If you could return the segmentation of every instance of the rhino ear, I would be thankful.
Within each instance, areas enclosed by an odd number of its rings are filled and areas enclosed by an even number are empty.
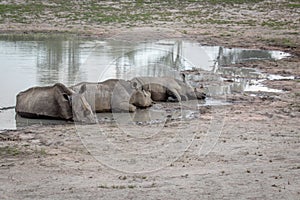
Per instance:
[[[69,96],[65,93],[63,93],[63,97],[65,101],[69,101]]]
[[[80,94],[84,93],[86,90],[86,84],[84,84],[80,87],[79,94]]]
[[[185,73],[183,73],[181,74],[182,78],[182,80],[185,84],[186,82],[186,77]]]
[[[145,96],[147,96],[151,97],[151,93],[150,92],[143,89],[143,92]]]
[[[142,91],[145,97],[146,95],[147,97],[147,94],[145,90],[143,89]]]
[[[131,86],[133,87],[131,88],[137,89],[137,83],[136,82],[132,82]]]

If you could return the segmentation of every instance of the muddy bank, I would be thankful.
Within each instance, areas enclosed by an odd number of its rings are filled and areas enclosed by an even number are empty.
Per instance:
[[[104,159],[105,154],[95,159],[95,154],[89,152],[83,145],[77,130],[84,127],[76,128],[72,125],[58,126],[30,127],[20,130],[1,133],[1,179],[3,183],[1,187],[3,199],[19,199],[30,198],[45,199],[62,198],[66,199],[79,198],[93,198],[116,199],[131,198],[135,199],[140,197],[153,199],[162,198],[170,198],[170,191],[174,199],[200,198],[208,199],[245,198],[268,199],[297,199],[299,195],[299,150],[300,140],[298,132],[299,128],[298,121],[299,117],[291,116],[289,111],[283,109],[281,100],[275,100],[255,98],[250,101],[246,100],[226,108],[226,112],[221,107],[218,113],[224,114],[225,122],[221,133],[211,151],[206,155],[202,148],[204,142],[214,141],[214,137],[206,134],[210,124],[211,112],[202,113],[197,119],[187,121],[183,124],[178,121],[174,121],[167,124],[161,133],[166,137],[174,137],[174,128],[181,130],[189,138],[188,131],[180,129],[182,126],[197,127],[192,144],[179,158],[166,164],[158,157],[157,163],[164,164],[160,170],[147,173],[126,173],[126,165],[121,169],[125,171],[118,170],[118,162]],[[101,124],[101,130],[108,134],[111,140],[120,140],[122,135],[114,124]],[[126,151],[132,147],[130,142],[124,142],[119,148]],[[85,127],[84,130],[100,129],[91,125]],[[124,155],[121,160],[132,159],[130,155]],[[148,163],[146,154],[143,162]]]

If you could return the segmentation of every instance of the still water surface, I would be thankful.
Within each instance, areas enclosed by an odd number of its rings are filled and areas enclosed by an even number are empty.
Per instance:
[[[89,81],[93,82],[102,81],[109,78],[120,78],[129,79],[135,76],[162,76],[169,75],[177,77],[179,71],[198,68],[208,72],[217,73],[229,73],[231,69],[222,68],[222,66],[259,59],[281,59],[290,55],[279,51],[254,50],[235,48],[231,49],[218,46],[202,46],[201,44],[189,41],[173,40],[163,40],[151,42],[137,43],[130,43],[112,40],[96,40],[62,36],[58,35],[44,36],[20,36],[10,35],[10,36],[0,36],[0,90],[1,94],[0,103],[0,108],[11,106],[15,105],[16,94],[30,87],[49,85],[59,82],[70,85],[83,81]],[[15,128],[14,110],[0,111],[0,129],[11,128]]]

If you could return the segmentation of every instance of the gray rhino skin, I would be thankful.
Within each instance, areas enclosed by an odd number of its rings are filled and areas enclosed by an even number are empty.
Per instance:
[[[80,93],[76,93],[68,88],[64,85],[60,83],[57,83],[52,86],[40,87],[34,87],[30,88],[25,91],[21,92],[17,95],[16,108],[15,106],[16,113],[22,117],[33,118],[48,118],[70,120],[87,123],[96,123],[92,110],[90,106],[87,102],[84,97],[81,93],[84,92],[85,88],[84,85],[81,89]]]
[[[151,93],[135,88],[135,84],[131,83],[131,82],[120,79],[110,79],[102,82],[94,83],[85,82],[69,87],[75,91],[78,91],[83,84],[87,85],[86,86],[86,90],[83,94],[95,112],[123,112],[125,111],[134,112],[138,106],[138,108],[145,108],[151,106],[153,102],[151,98]]]
[[[177,101],[187,100],[198,99],[205,99],[206,95],[200,89],[194,88],[182,81],[174,78],[168,77],[136,77],[130,80],[133,82],[136,82],[138,87],[150,92],[152,100],[157,101],[168,101],[169,97],[173,98]]]

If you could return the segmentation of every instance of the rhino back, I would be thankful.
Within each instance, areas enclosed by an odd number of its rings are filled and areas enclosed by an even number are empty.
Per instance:
[[[131,80],[132,82],[136,82],[138,85],[138,87],[143,87],[146,91],[150,91],[151,93],[151,98],[155,101],[167,101],[168,97],[170,96],[175,97],[173,93],[176,91],[180,92],[181,91],[181,87],[180,86],[173,78],[169,77],[136,77]]]
[[[80,89],[83,84],[87,85],[86,86],[86,90],[83,94],[85,98],[90,105],[92,109],[93,110],[97,112],[106,112],[111,111],[111,99],[113,94],[113,90],[115,85],[117,82],[117,80],[108,80],[103,82],[95,83],[91,83],[83,82],[71,87],[75,92],[79,92]]]
[[[90,83],[86,82],[80,83],[69,88],[71,88],[76,92],[80,91],[81,86],[84,84],[86,85],[86,91],[83,93],[86,99],[91,106],[94,111],[99,112],[110,112],[113,107],[118,110],[123,110],[124,104],[128,105],[130,100],[130,96],[134,91],[131,85],[131,83],[122,79],[109,79],[102,82],[94,83]]]
[[[57,101],[55,99],[54,92],[51,88],[45,87],[35,87],[27,90],[23,92],[21,92],[17,95],[16,112],[20,114],[21,116],[24,115],[32,115],[32,117],[37,116],[59,117]]]
[[[180,87],[177,82],[176,82],[174,78],[168,77],[136,77],[131,80],[132,82],[136,82],[138,85],[139,86],[150,84],[156,84],[161,85],[167,88],[181,89],[180,88]]]
[[[112,92],[110,87],[106,85],[101,84],[97,84],[96,88],[94,90],[93,88],[94,96],[94,102],[92,102],[90,103],[95,105],[95,111],[98,112],[106,112],[111,110],[111,100]]]

